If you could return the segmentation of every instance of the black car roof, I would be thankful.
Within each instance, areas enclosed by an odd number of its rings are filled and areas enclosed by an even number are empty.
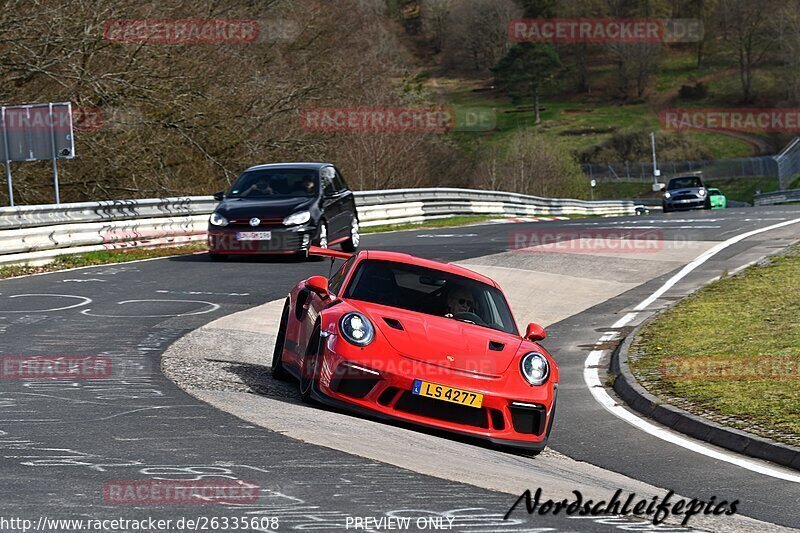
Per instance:
[[[316,162],[290,162],[288,163],[277,163],[256,165],[246,169],[246,171],[261,169],[276,168],[286,168],[309,169],[318,170],[321,168],[328,166],[333,166],[332,163]]]

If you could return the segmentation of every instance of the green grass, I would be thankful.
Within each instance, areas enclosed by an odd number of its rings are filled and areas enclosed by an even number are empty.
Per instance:
[[[483,142],[495,143],[501,147],[505,146],[512,133],[520,129],[535,128],[541,134],[571,150],[576,150],[597,144],[611,137],[615,131],[623,129],[636,129],[657,131],[661,129],[660,117],[645,103],[624,104],[592,96],[583,96],[579,99],[544,97],[540,101],[542,123],[535,126],[531,100],[514,103],[510,97],[491,92],[476,92],[472,90],[475,85],[450,79],[445,81],[437,80],[439,87],[443,92],[448,104],[457,108],[478,108],[495,111],[496,127],[493,131],[475,132],[454,132],[454,139],[466,145],[478,138]],[[690,132],[686,134],[710,148],[714,158],[721,159],[751,155],[753,150],[749,144],[739,139],[713,132]]]
[[[766,264],[752,266],[739,275],[724,278],[702,289],[644,326],[631,348],[631,367],[635,375],[651,392],[692,411],[712,417],[730,425],[788,442],[800,443],[800,313],[800,247],[793,247],[784,255],[773,258]],[[724,377],[719,369],[734,369],[736,375]]]
[[[127,250],[105,250],[73,255],[58,256],[53,262],[40,266],[10,266],[0,267],[0,279],[81,267],[118,263],[161,257],[189,254],[208,249],[204,243],[199,243],[183,246],[159,248],[135,248]]]
[[[361,233],[365,234],[413,229],[437,228],[463,226],[463,225],[484,222],[493,219],[504,218],[499,214],[497,215],[481,215],[457,216],[446,218],[430,220],[423,223],[412,223],[390,224],[380,225],[361,228]]]

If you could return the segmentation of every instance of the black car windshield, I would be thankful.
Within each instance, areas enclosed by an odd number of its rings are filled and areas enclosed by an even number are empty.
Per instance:
[[[360,263],[345,292],[344,297],[462,321],[517,335],[517,329],[504,296],[498,289],[485,283],[435,269],[389,261],[367,259]]]
[[[246,198],[250,199],[276,197],[312,197],[316,195],[318,184],[317,170],[308,169],[274,168],[247,171],[240,175],[228,192],[227,197],[234,198]]]
[[[682,177],[678,178],[673,178],[669,183],[667,189],[670,190],[685,188],[698,188],[703,187],[702,181],[696,177]]]

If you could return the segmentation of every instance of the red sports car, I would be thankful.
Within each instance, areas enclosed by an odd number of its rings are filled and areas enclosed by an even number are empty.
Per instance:
[[[348,259],[330,279],[315,275],[295,286],[285,302],[273,356],[272,376],[283,380],[292,375],[300,381],[301,398],[374,416],[395,419],[481,438],[505,446],[518,448],[534,455],[545,448],[554,419],[559,370],[553,358],[536,342],[546,337],[542,327],[532,323],[521,337],[504,295],[493,280],[462,267],[387,251],[363,251],[353,255],[331,250],[313,249],[312,253]]]

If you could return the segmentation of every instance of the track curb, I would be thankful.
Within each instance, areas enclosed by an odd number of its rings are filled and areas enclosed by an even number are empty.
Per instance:
[[[613,389],[632,409],[674,430],[697,439],[755,458],[772,462],[800,472],[800,448],[752,435],[746,432],[721,425],[664,402],[644,389],[632,374],[628,365],[628,352],[633,341],[641,328],[656,316],[657,314],[637,326],[612,353],[610,371],[615,377]]]

